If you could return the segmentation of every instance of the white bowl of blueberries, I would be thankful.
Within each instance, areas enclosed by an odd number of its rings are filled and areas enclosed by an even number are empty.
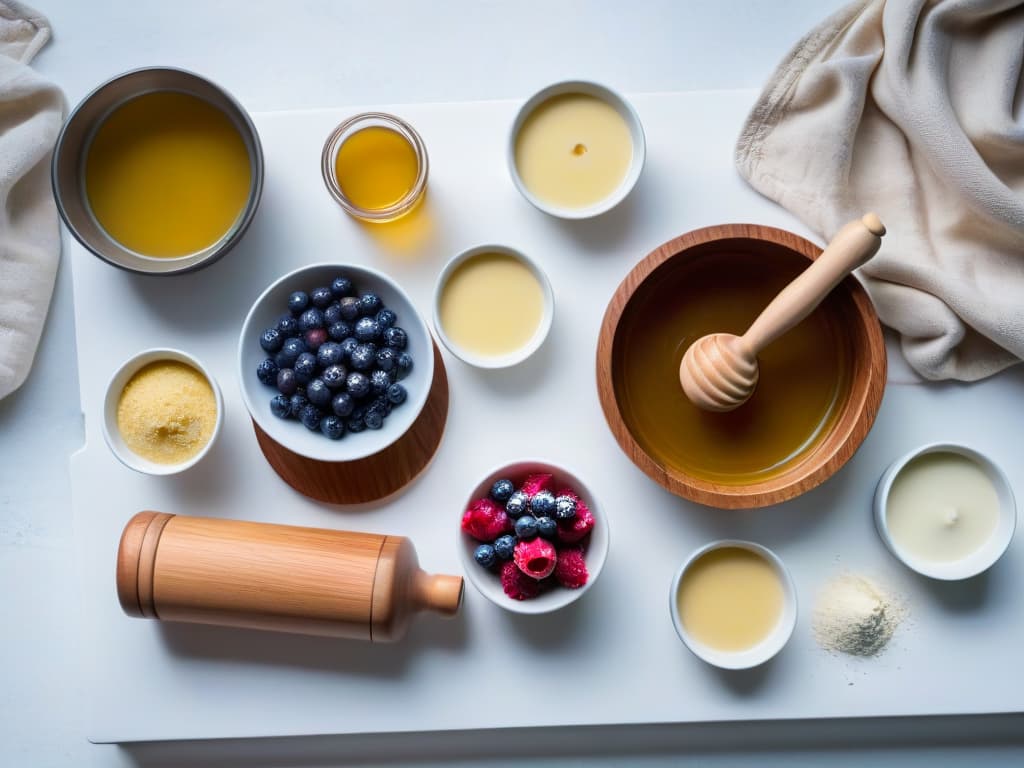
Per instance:
[[[391,445],[411,427],[425,404],[433,377],[433,344],[426,325],[403,290],[391,278],[376,270],[353,265],[315,264],[288,273],[268,287],[254,303],[243,324],[238,351],[239,375],[243,399],[254,422],[273,440],[296,454],[315,460],[341,462],[363,459]]]

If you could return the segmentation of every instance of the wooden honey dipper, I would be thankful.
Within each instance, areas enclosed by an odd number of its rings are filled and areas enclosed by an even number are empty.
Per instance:
[[[764,348],[808,316],[844,277],[868,261],[878,250],[886,228],[875,213],[868,214],[843,226],[816,260],[776,296],[742,336],[725,333],[710,334],[700,338],[687,349],[679,368],[680,383],[688,398],[701,409],[723,412],[733,410],[748,400],[756,387],[759,375],[757,356]]]

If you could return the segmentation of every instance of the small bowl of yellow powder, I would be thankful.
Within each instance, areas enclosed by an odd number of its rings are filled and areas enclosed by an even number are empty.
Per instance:
[[[194,465],[209,451],[220,429],[224,407],[220,390],[210,372],[192,356],[175,349],[150,349],[135,355],[119,368],[108,385],[104,405],[103,431],[107,443],[116,457],[130,469],[154,475],[166,475],[180,472]]]

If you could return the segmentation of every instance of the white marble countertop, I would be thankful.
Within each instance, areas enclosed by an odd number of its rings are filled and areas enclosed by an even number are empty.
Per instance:
[[[286,3],[234,0],[136,0],[130,4],[51,0],[39,7],[53,22],[55,38],[37,58],[36,67],[63,87],[72,105],[107,77],[139,65],[168,64],[194,69],[226,87],[251,110],[295,109],[356,104],[517,98],[555,79],[582,75],[628,92],[760,86],[790,45],[839,2],[832,1],[694,0],[687,2],[552,2],[548,0],[371,3],[323,0]],[[381,740],[320,738],[134,746],[130,749],[90,745],[85,738],[85,697],[69,650],[75,644],[77,629],[64,596],[74,577],[67,457],[82,440],[69,270],[62,264],[42,344],[30,379],[20,391],[0,402],[0,611],[5,619],[0,640],[0,764],[26,766],[190,765],[247,766],[373,763],[431,765],[454,761],[479,765],[516,764],[527,755],[547,755],[546,764],[680,764],[690,759],[702,765],[861,764],[869,760],[905,766],[974,763],[998,765],[1024,760],[1024,718],[1016,716],[706,726],[688,728],[552,729],[522,733],[514,744],[490,732],[408,735]]]

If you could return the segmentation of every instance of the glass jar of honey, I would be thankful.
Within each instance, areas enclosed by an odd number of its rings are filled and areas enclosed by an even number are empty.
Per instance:
[[[360,220],[372,223],[395,221],[415,208],[425,195],[428,173],[428,157],[422,138],[409,124],[397,117],[386,113],[371,112],[356,115],[342,122],[331,134],[324,145],[321,168],[324,181],[330,194],[347,213]]]

